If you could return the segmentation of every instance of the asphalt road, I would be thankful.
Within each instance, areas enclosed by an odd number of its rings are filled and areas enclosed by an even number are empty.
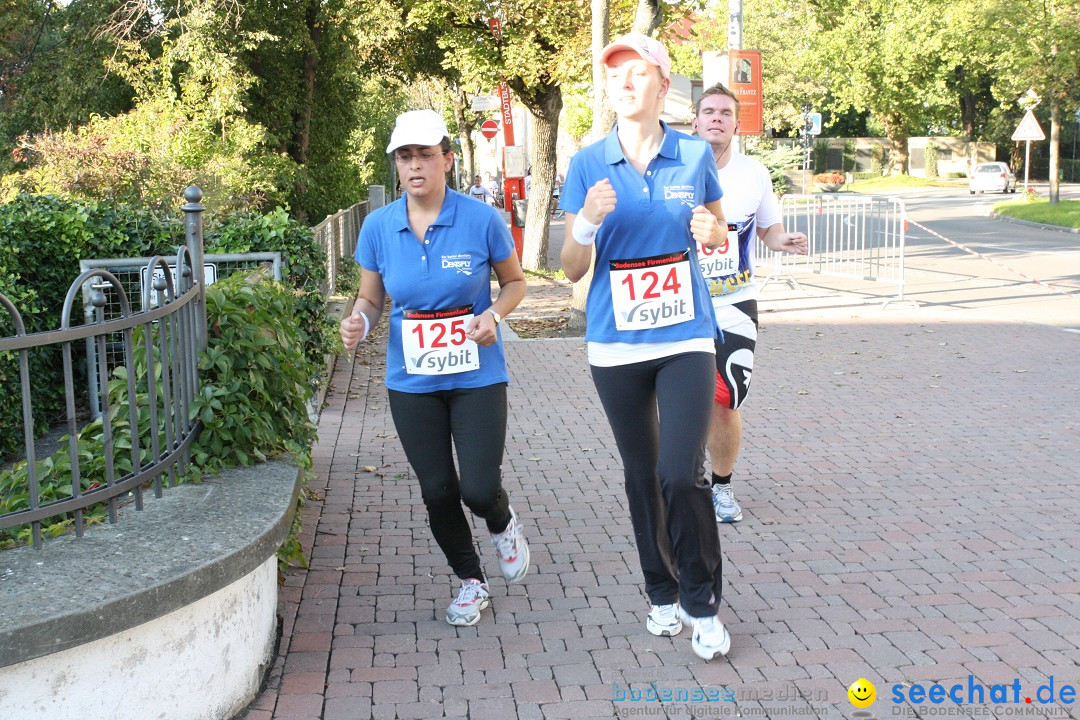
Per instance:
[[[965,188],[946,188],[902,194],[910,222],[907,234],[907,280],[911,288],[922,286],[928,304],[979,310],[999,315],[999,319],[1029,321],[1080,329],[1080,235],[1061,231],[1014,224],[990,217],[992,206],[1013,196],[987,195],[970,196]],[[1077,186],[1068,186],[1067,192],[1077,194]]]

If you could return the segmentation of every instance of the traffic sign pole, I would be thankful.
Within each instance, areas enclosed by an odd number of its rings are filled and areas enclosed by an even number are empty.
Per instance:
[[[1027,199],[1030,162],[1030,140],[1026,140],[1025,143],[1026,148],[1025,152],[1024,197]]]
[[[1025,140],[1025,158],[1024,191],[1026,197],[1028,192],[1030,161],[1030,141],[1035,140],[1045,140],[1045,134],[1038,122],[1031,109],[1035,105],[1031,105],[1027,110],[1024,117],[1010,138],[1014,141]]]
[[[510,214],[510,228],[519,261],[523,255],[523,227],[519,227],[519,223],[515,222],[516,207],[513,201],[520,198],[524,198],[524,177],[507,177],[506,153],[507,148],[515,146],[511,99],[509,87],[505,81],[500,81],[499,86],[500,107],[504,134],[504,155],[503,159],[504,185],[504,207]],[[501,21],[497,18],[491,18],[489,22],[489,26],[497,42],[501,42]]]

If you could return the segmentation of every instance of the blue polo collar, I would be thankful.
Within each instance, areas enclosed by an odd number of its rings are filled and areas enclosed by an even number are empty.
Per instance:
[[[605,139],[604,152],[605,162],[610,166],[626,159],[618,138],[616,125]],[[666,158],[673,159],[677,157],[678,147],[678,139],[663,120],[659,120],[664,132],[664,136],[658,154]]]
[[[447,185],[444,200],[437,218],[429,227],[444,226],[450,226],[454,223],[459,196]],[[407,212],[408,193],[402,195],[401,202],[394,203],[391,218],[392,227],[396,228],[399,232],[410,230]],[[468,199],[471,203],[476,201]]]

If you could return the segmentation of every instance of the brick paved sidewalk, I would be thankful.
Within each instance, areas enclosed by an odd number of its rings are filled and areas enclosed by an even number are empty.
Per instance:
[[[245,719],[488,718],[734,717],[735,710],[756,717],[893,717],[898,710],[926,717],[955,703],[892,705],[893,685],[960,683],[1021,683],[1020,703],[1009,708],[1063,718],[1073,705],[1038,705],[1035,691],[1053,675],[1056,689],[1080,682],[1080,486],[1080,337],[1054,328],[877,314],[867,319],[764,316],[753,389],[744,413],[745,439],[734,482],[746,519],[721,529],[726,579],[721,615],[734,636],[730,657],[706,664],[691,653],[688,630],[675,639],[653,637],[644,629],[645,600],[622,489],[620,463],[588,374],[582,339],[508,342],[512,370],[510,431],[505,481],[531,543],[533,567],[524,582],[508,587],[500,578],[482,523],[473,525],[493,585],[493,607],[475,628],[451,628],[441,618],[457,587],[427,528],[425,508],[390,421],[382,375],[382,347],[365,347],[355,365],[339,360],[315,448],[315,496],[302,511],[312,568],[288,575],[281,599],[283,642],[267,688]],[[862,676],[877,685],[878,701],[860,716],[846,697],[846,687]],[[613,695],[658,692],[719,695],[713,702],[613,701]]]

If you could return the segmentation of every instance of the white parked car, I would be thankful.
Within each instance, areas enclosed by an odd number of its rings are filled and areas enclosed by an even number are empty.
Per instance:
[[[1007,164],[1003,162],[988,162],[977,164],[969,181],[969,193],[974,194],[978,192],[998,192],[1003,193],[1016,192],[1016,177]]]

